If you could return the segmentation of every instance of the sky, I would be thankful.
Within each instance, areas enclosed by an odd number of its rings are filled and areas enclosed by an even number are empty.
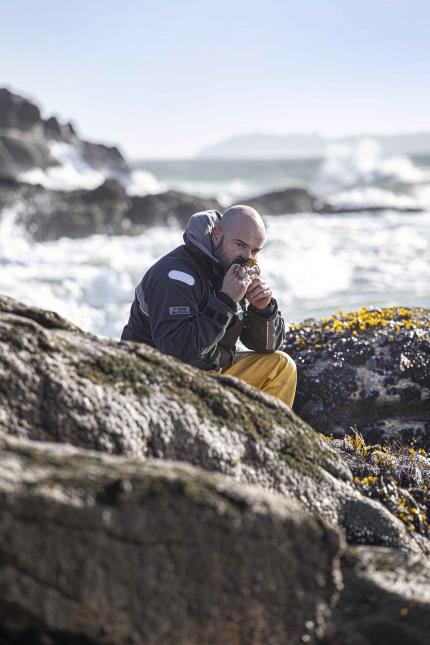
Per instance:
[[[326,137],[353,134],[381,134],[430,130],[430,4],[424,0],[315,0],[273,1],[235,0],[163,2],[98,0],[66,2],[16,0],[12,3],[2,3],[0,30],[0,85],[37,101],[45,118],[53,114],[65,121],[71,120],[83,138],[117,145],[131,159],[191,157],[204,147],[235,135],[255,132],[292,134],[316,132]]]

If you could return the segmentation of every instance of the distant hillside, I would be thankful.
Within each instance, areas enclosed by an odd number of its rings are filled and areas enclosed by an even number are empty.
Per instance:
[[[364,139],[372,139],[380,145],[382,154],[397,155],[411,155],[430,154],[430,132],[416,132],[418,133],[377,136],[365,134],[358,136],[339,138],[324,138],[317,134],[299,135],[252,134],[235,136],[227,140],[202,149],[198,154],[196,158],[215,159],[242,159],[317,158],[323,156],[327,147],[333,144],[345,144],[353,145]]]
[[[326,143],[324,139],[317,134],[303,135],[275,135],[254,133],[254,134],[235,136],[223,142],[202,149],[197,156],[201,158],[271,158],[282,158],[319,157],[323,155]]]

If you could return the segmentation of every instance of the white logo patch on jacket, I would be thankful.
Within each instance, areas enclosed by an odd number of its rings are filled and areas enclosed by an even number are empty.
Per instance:
[[[178,270],[172,270],[168,272],[168,277],[171,279],[179,281],[189,285],[192,286],[195,284],[195,278],[191,275],[185,272]]]
[[[177,315],[190,315],[190,307],[188,306],[176,306],[172,307],[169,307],[169,314],[174,316]]]

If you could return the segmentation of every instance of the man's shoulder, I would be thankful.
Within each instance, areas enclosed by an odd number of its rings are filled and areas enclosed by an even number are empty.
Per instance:
[[[202,266],[185,245],[181,245],[162,257],[150,267],[144,278],[145,281],[152,279],[158,280],[166,278],[170,278],[173,274],[183,278],[183,281],[193,281],[206,282],[206,277]]]

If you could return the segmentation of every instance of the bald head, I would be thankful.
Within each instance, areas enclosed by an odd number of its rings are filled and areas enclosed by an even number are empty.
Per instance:
[[[220,224],[213,229],[212,234],[212,238],[214,253],[224,269],[226,271],[231,264],[239,259],[244,259],[255,258],[262,247],[266,238],[265,225],[260,215],[254,208],[244,205],[235,205],[226,210],[221,219]]]
[[[224,213],[221,220],[220,226],[223,231],[226,232],[233,227],[250,227],[260,231],[265,238],[265,225],[259,213],[252,207],[245,205],[236,205],[227,209]]]

